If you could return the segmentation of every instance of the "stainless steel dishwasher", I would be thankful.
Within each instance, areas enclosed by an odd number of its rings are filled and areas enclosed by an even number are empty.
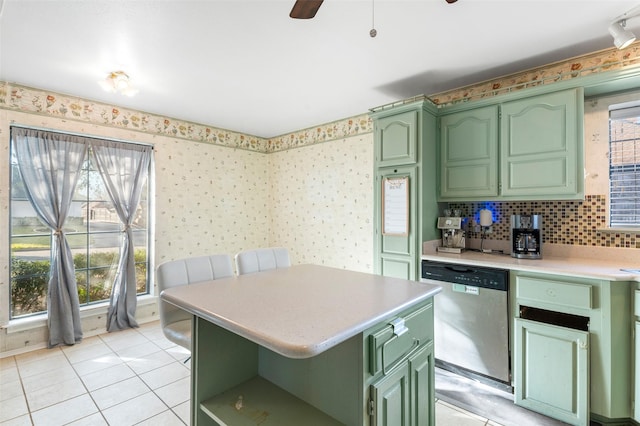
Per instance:
[[[464,265],[422,260],[422,281],[441,285],[442,291],[434,297],[435,359],[438,367],[461,374],[469,373],[501,382],[510,386],[511,380],[510,353],[509,300],[508,296],[509,282],[509,270]]]

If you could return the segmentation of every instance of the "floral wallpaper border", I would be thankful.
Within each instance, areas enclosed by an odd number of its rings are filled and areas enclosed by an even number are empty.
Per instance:
[[[470,85],[465,87],[430,95],[429,99],[437,105],[441,106],[481,99],[541,85],[545,85],[588,75],[631,68],[640,65],[640,42],[621,50],[614,47],[535,68],[500,78]]]
[[[248,135],[232,131],[120,107],[26,86],[0,81],[0,109],[8,109],[121,128],[153,134],[265,153],[273,152],[335,140],[372,132],[373,125],[367,114],[326,124],[270,139]]]
[[[0,81],[0,109],[9,109],[122,128],[131,130],[264,153],[278,152],[373,132],[373,123],[367,113],[268,139],[232,131],[120,107],[45,90],[32,88],[17,84]],[[547,84],[591,74],[629,68],[640,65],[640,43],[636,43],[623,50],[612,48],[547,65],[508,76],[428,96],[430,100],[439,106],[480,99],[530,87]]]

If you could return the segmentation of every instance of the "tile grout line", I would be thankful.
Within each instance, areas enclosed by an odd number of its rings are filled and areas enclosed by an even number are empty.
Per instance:
[[[156,392],[156,390],[151,388],[139,375],[136,371],[132,369],[134,373],[150,390],[150,392],[154,394],[168,409],[171,412],[183,423],[182,420],[178,414],[174,412],[174,411]],[[151,340],[147,336],[140,332],[139,328],[135,330],[146,339],[150,342],[156,344]],[[139,424],[148,420],[154,417],[154,415],[135,424]],[[160,347],[160,351],[166,352],[166,350]],[[173,362],[177,362],[180,360],[176,360]],[[160,387],[168,386],[168,384]],[[152,369],[148,371],[153,371]],[[162,367],[157,367],[160,368]],[[180,380],[182,379],[177,379]],[[171,382],[174,383],[176,382]],[[190,400],[190,395],[189,398]]]
[[[102,411],[89,390],[86,384],[72,362],[67,354],[64,350],[61,350],[70,366],[73,370],[77,377],[80,381],[87,394],[91,399],[94,404],[100,415],[107,425],[109,424]],[[90,416],[94,414],[88,415],[75,420],[73,421],[77,421]]]
[[[139,328],[129,331],[137,343],[132,346],[127,345],[127,337],[114,344],[114,340],[107,337],[103,334],[95,336],[100,345],[104,345],[107,350],[105,355],[117,358],[118,365],[123,365],[134,374],[130,377],[117,381],[90,391],[89,384],[80,376],[79,363],[87,361],[94,361],[103,356],[101,350],[97,348],[98,355],[80,352],[85,349],[78,347],[78,352],[59,347],[52,349],[62,352],[66,365],[70,366],[76,378],[81,382],[82,388],[92,401],[105,424],[110,424],[93,393],[97,391],[129,379],[136,378],[144,385],[143,393],[129,399],[137,398],[141,396],[150,394],[161,402],[156,408],[162,410],[143,419],[137,420],[135,426],[149,421],[155,417],[163,415],[177,418],[177,424],[188,425],[188,420],[183,419],[178,410],[184,415],[184,403],[189,404],[190,394],[185,401],[176,403],[174,407],[169,406],[169,402],[176,396],[175,400],[181,400],[184,392],[172,393],[168,390],[165,394],[166,401],[160,395],[164,392],[158,392],[162,389],[191,376],[191,367],[182,363],[184,357],[189,356],[179,351],[171,350],[176,346],[167,346],[158,335],[156,330],[149,328],[144,332]],[[141,369],[135,369],[113,349],[121,345],[120,351],[151,343],[159,350],[139,356],[141,359],[162,352],[161,361],[168,363],[161,365],[154,364],[156,360],[151,361],[153,368],[146,370],[143,364]],[[168,366],[176,367],[180,366],[188,370],[190,374],[165,383],[161,380],[157,383],[164,383],[154,389],[140,376]],[[28,418],[32,425],[35,424],[33,414],[27,395],[24,378],[25,366],[32,362],[48,362],[36,356],[26,362],[19,363],[14,355],[12,356],[27,412],[6,421],[17,419],[28,414]],[[437,397],[435,406],[450,407],[467,418],[473,418],[480,424],[484,426],[501,426],[491,420],[478,416],[452,404],[445,403]],[[78,395],[39,409],[43,410],[82,395]],[[71,421],[73,422],[80,421],[95,415],[95,412]],[[101,369],[94,371],[88,370],[87,374],[92,374],[101,371]],[[115,407],[127,401],[122,401],[107,408]],[[75,363],[71,363],[74,358],[79,360]],[[90,345],[86,350],[91,351]],[[52,353],[55,358],[58,354]],[[154,341],[153,337],[157,337]]]

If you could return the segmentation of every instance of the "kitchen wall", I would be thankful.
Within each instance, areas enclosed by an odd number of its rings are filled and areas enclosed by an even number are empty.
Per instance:
[[[251,149],[251,138],[222,130],[192,126],[191,131],[199,135],[187,140],[188,125],[161,117],[157,117],[38,90],[0,84],[0,126],[0,224],[4,232],[0,232],[0,324],[4,326],[0,333],[0,353],[9,353],[32,347],[42,347],[48,338],[44,319],[33,318],[8,325],[9,287],[9,157],[9,127],[12,123],[153,144],[155,153],[155,254],[152,258],[156,265],[167,260],[210,253],[234,253],[242,249],[269,245],[269,225],[268,154]],[[105,307],[91,307],[82,310],[84,336],[105,332]],[[137,316],[140,322],[157,319],[157,301],[153,298],[139,300]],[[264,144],[260,148],[263,152],[267,143],[254,138],[253,146]],[[249,148],[243,150],[236,145],[246,144]]]
[[[372,271],[372,180],[373,156],[372,125],[367,115],[325,124],[270,140],[87,100],[0,81],[0,164],[9,165],[9,128],[12,123],[30,126],[152,144],[155,152],[155,252],[152,256],[155,265],[171,259],[213,253],[233,253],[248,248],[282,245],[290,248],[293,263],[307,262],[363,271]],[[34,318],[9,325],[8,309],[0,308],[0,355],[43,346],[47,339],[45,318]],[[0,307],[9,307],[9,233],[0,234]],[[105,306],[82,309],[84,336],[105,331]],[[0,167],[0,227],[9,231],[9,167]],[[156,299],[139,299],[137,315],[139,322],[157,319]]]
[[[309,262],[356,270],[371,271],[373,255],[373,147],[372,124],[367,114],[317,126],[267,140],[205,125],[192,123],[0,81],[0,165],[0,224],[0,281],[0,355],[44,345],[47,330],[42,318],[8,326],[9,264],[9,161],[9,128],[12,123],[153,144],[155,151],[155,264],[180,257],[210,253],[233,253],[246,248],[273,245],[290,247],[293,263]],[[607,175],[604,149],[606,130],[585,130],[587,161],[587,199],[583,202],[500,203],[493,206],[501,218],[494,228],[493,238],[508,238],[508,224],[504,218],[514,211],[541,211],[545,216],[545,239],[563,245],[578,244],[638,248],[638,234],[608,234],[599,231],[605,221],[606,197],[602,184]],[[433,96],[436,103],[445,104],[468,101],[587,74],[637,66],[640,55],[640,44],[621,51],[611,49]],[[106,308],[82,310],[85,335],[104,331]],[[139,302],[138,317],[141,322],[157,318],[156,300]],[[603,103],[586,103],[587,123],[595,122],[589,117],[602,113],[596,106]],[[460,206],[471,214],[485,205],[480,203],[465,203]]]
[[[297,262],[302,263],[311,263],[367,272],[373,272],[373,225],[372,221],[373,191],[373,137],[371,133],[333,140],[325,143],[312,145],[301,149],[290,149],[269,155],[270,167],[270,241],[278,245],[295,248]]]

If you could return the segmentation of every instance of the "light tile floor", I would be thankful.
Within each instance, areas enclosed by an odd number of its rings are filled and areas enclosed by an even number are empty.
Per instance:
[[[189,424],[190,361],[184,362],[189,356],[188,351],[166,340],[161,331],[158,321],[138,328],[91,337],[74,346],[45,349],[0,359],[0,425],[75,425],[97,426],[102,425],[122,426],[131,425],[168,426]],[[439,400],[436,404],[436,425],[441,426],[480,426],[497,424]]]

